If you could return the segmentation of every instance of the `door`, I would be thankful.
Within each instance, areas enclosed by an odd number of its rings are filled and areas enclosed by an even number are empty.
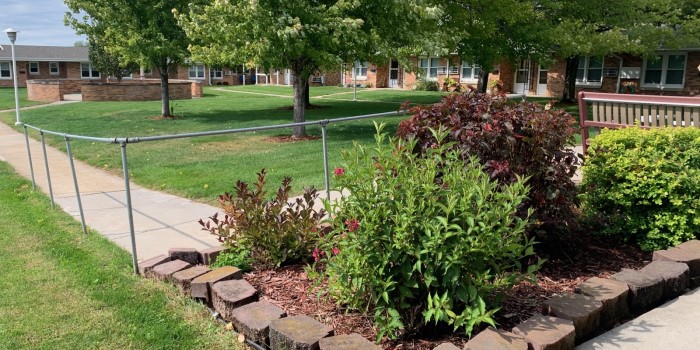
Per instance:
[[[392,60],[390,60],[389,84],[390,89],[391,88],[395,88],[399,87],[399,65],[398,61]]]
[[[546,96],[547,94],[547,87],[548,71],[548,67],[544,65],[540,64],[538,68],[538,73],[537,90],[537,95]]]
[[[529,80],[529,76],[530,70],[529,71],[530,61],[528,60],[524,60],[520,62],[517,71],[516,69],[516,74],[514,82],[513,92],[519,94],[527,93]]]

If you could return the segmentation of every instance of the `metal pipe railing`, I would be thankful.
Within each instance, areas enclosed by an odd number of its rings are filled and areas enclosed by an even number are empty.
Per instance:
[[[48,187],[50,196],[51,204],[52,209],[55,209],[55,204],[52,185],[50,173],[50,169],[48,161],[47,153],[46,148],[44,136],[44,133],[40,131],[40,139],[42,147],[46,173],[47,177]]]

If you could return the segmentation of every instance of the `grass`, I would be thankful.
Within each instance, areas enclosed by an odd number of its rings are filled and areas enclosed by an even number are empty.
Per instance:
[[[14,89],[10,87],[0,87],[0,110],[15,109]],[[19,100],[20,107],[24,107],[49,103],[42,101],[29,101],[27,97],[27,88],[18,88]]]
[[[305,186],[323,187],[322,143],[320,139],[295,142],[274,142],[271,137],[291,134],[291,129],[220,136],[213,136],[131,144],[127,147],[131,175],[134,181],[146,187],[212,203],[220,193],[233,190],[236,180],[254,181],[256,172],[263,168],[268,170],[270,188],[277,188],[284,176],[292,176],[294,193],[300,193]],[[177,119],[159,120],[160,102],[82,102],[25,111],[22,115],[22,121],[45,129],[77,134],[103,137],[148,136],[290,123],[292,119],[292,100],[290,87],[249,86],[245,87],[218,87],[206,88],[204,98],[171,102]],[[405,99],[424,103],[437,102],[443,94],[434,93],[388,90],[362,90],[357,94],[360,101],[336,100],[337,95],[311,99],[320,108],[307,111],[306,121],[391,111],[396,111]],[[353,141],[373,142],[374,128],[371,120],[328,125],[330,169],[341,165],[341,150],[352,147]],[[93,142],[75,141],[72,145],[75,156],[93,165],[121,175],[120,146]],[[331,93],[352,93],[352,89],[333,87],[311,87],[311,93],[315,96]],[[405,116],[376,119],[388,124],[388,132],[393,133],[399,123]],[[65,149],[64,140],[59,137],[48,137],[47,142],[60,149]],[[322,134],[320,127],[307,127],[308,135],[318,137]],[[1,113],[0,119],[11,126],[14,116],[10,113]],[[219,89],[285,95],[280,97],[225,91]],[[29,132],[32,137],[38,138],[35,132]]]
[[[0,162],[0,244],[3,265],[0,276],[0,349],[191,349],[195,348],[218,349],[244,349],[233,338],[232,332],[227,332],[211,318],[205,308],[189,299],[181,297],[173,286],[144,279],[133,274],[128,253],[94,232],[84,235],[79,224],[67,214],[51,209],[45,196],[31,190],[30,184],[13,172],[6,163]]]

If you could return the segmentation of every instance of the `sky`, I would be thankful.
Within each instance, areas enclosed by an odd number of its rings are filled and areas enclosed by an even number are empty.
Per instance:
[[[20,45],[72,46],[76,41],[85,40],[85,37],[77,36],[72,28],[64,26],[63,19],[65,12],[69,11],[62,0],[0,0],[0,44],[9,45],[9,40],[4,30],[11,27],[19,32],[15,44]]]

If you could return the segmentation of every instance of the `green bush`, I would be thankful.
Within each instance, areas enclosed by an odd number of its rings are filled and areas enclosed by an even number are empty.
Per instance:
[[[325,268],[320,277],[327,277],[327,292],[340,303],[349,307],[373,312],[379,339],[385,335],[394,338],[404,332],[411,332],[426,323],[446,323],[470,333],[475,325],[482,323],[494,324],[493,315],[498,308],[492,298],[498,291],[510,288],[526,275],[521,274],[523,257],[533,254],[533,241],[523,234],[528,221],[514,215],[528,191],[522,178],[499,189],[498,184],[490,180],[477,161],[464,162],[456,150],[448,150],[449,144],[442,145],[422,156],[413,153],[414,142],[393,139],[388,143],[379,126],[375,148],[358,145],[343,154],[344,167],[336,169],[336,184],[352,194],[333,208],[333,231],[320,238],[321,254],[314,254]],[[538,266],[532,265],[525,270],[532,273]],[[445,138],[445,132],[439,132],[437,138]]]
[[[220,253],[213,264],[211,264],[211,268],[217,268],[225,266],[233,266],[237,267],[243,271],[248,271],[252,270],[252,266],[253,262],[250,256],[250,252],[246,249],[241,249],[234,251],[229,249],[224,251]]]
[[[309,258],[318,238],[317,227],[325,214],[324,210],[316,211],[313,207],[318,195],[317,190],[310,188],[304,189],[304,194],[293,203],[289,205],[289,198],[291,178],[285,177],[274,198],[267,201],[264,188],[266,183],[266,172],[263,168],[258,174],[258,180],[252,189],[244,181],[237,181],[235,195],[227,193],[219,196],[219,202],[225,214],[224,218],[220,218],[217,213],[210,217],[208,221],[198,220],[205,230],[215,235],[243,260],[242,251],[247,251],[253,264],[262,267],[279,266],[287,262],[302,261]]]
[[[437,82],[438,81],[432,81],[424,79],[419,79],[416,84],[415,89],[415,90],[420,91],[439,91],[439,86]]]
[[[582,192],[581,196],[587,215],[598,221],[604,220],[606,233],[619,236],[625,239],[637,242],[641,248],[647,251],[666,248],[697,237],[700,231],[700,130],[693,128],[659,128],[648,130],[637,128],[626,128],[617,130],[605,130],[591,141],[583,171]]]

